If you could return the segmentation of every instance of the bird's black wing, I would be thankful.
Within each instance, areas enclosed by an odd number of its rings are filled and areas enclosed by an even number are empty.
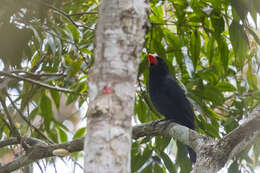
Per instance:
[[[176,122],[188,127],[192,129],[194,129],[194,113],[192,108],[188,100],[185,95],[183,90],[173,78],[172,76],[168,75],[165,79],[163,84],[161,85],[164,87],[162,93],[161,91],[161,96],[167,110],[162,114],[164,114],[166,118],[175,120]]]

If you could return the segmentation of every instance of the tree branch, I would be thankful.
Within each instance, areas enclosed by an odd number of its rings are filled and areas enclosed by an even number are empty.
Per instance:
[[[55,76],[60,77],[64,77],[68,75],[64,73],[34,73],[29,71],[23,70],[11,70],[13,71],[8,71],[8,73],[10,73],[21,74],[19,73],[25,74],[29,76],[32,76],[37,78],[44,77],[51,77],[49,76],[53,77],[51,76],[57,77]]]
[[[227,161],[231,159],[245,149],[248,145],[252,144],[255,139],[260,135],[260,105],[259,103],[249,115],[246,121],[224,137],[218,141],[213,144],[206,143],[201,147],[198,160],[194,166],[193,173],[199,173],[216,172],[220,170],[227,162]]]
[[[146,136],[170,136],[187,145],[191,146],[198,154],[198,159],[194,167],[193,172],[207,172],[215,172],[224,166],[227,161],[235,156],[253,142],[256,137],[260,135],[260,104],[249,114],[249,119],[223,138],[218,141],[198,133],[197,132],[180,125],[173,122],[167,121],[153,122],[137,125],[133,127],[132,138],[137,139]],[[29,152],[10,163],[0,167],[0,173],[10,172],[43,158],[54,156],[53,151],[57,149],[67,149],[70,153],[84,150],[83,149],[84,137],[65,143],[53,145],[48,145],[44,142],[38,139],[32,138],[22,137],[23,141],[33,147]],[[10,138],[0,142],[0,148],[9,145],[19,144],[19,140],[16,138]]]
[[[186,127],[170,121],[168,120],[162,120],[164,121],[146,123],[139,125],[137,125],[133,127],[133,133],[132,138],[135,139],[146,136],[167,136],[172,137],[194,149],[197,152],[199,152],[202,145],[209,142],[214,141],[212,138],[202,135],[197,132]]]
[[[256,106],[256,107],[250,114],[248,119],[242,124],[230,133],[223,138],[218,142],[218,145],[223,146],[225,152],[229,153],[229,155],[228,159],[230,159],[236,155],[236,153],[240,153],[243,150],[248,146],[248,144],[252,143],[257,136],[259,136],[260,132],[260,104]]]
[[[2,173],[11,172],[41,159],[49,157],[54,156],[53,151],[57,149],[64,149],[70,152],[77,152],[82,150],[83,149],[83,145],[84,139],[82,138],[74,140],[70,142],[60,144],[52,145],[48,145],[44,142],[40,140],[33,138],[29,138],[23,137],[24,142],[25,142],[31,146],[30,150],[13,161],[1,167],[0,168],[0,173]],[[0,142],[0,146],[5,146],[11,144],[9,145],[18,144],[19,142],[16,138],[11,138],[4,141]]]
[[[0,148],[10,145],[13,145],[20,144],[20,141],[15,137],[11,137],[7,139],[6,140],[0,141]],[[43,141],[36,138],[30,137],[21,137],[23,141],[32,146],[33,145],[40,143],[43,144],[47,145],[48,144]]]
[[[177,139],[185,144],[190,145],[197,151],[198,146],[205,142],[209,140],[209,138],[198,133],[185,127],[175,123],[167,121],[162,121],[154,123],[155,122],[146,123],[139,125],[133,126],[133,131],[132,138],[137,139],[144,136],[170,136]],[[0,167],[0,173],[4,173],[10,171],[12,171],[36,161],[44,158],[54,156],[52,152],[55,150],[60,148],[68,150],[70,153],[75,152],[82,151],[83,149],[84,138],[81,138],[65,143],[53,145],[48,145],[44,142],[38,139],[25,137],[21,137],[23,141],[32,147],[29,152],[10,163]],[[0,142],[0,148],[8,145],[12,145],[19,144],[19,141],[15,138],[10,138]]]
[[[76,95],[76,92],[72,90],[64,88],[57,87],[53,86],[40,82],[39,81],[28,78],[23,77],[18,75],[13,74],[8,72],[0,71],[0,75],[5,76],[6,76],[17,79],[24,81],[29,82],[33,84],[35,84],[42,87],[53,90],[62,92],[71,93],[75,93]]]

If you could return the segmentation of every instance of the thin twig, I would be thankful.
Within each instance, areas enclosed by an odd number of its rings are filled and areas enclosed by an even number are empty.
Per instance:
[[[28,125],[34,129],[35,129],[36,132],[42,137],[48,141],[48,142],[53,144],[53,142],[47,137],[36,127],[32,124],[31,123],[23,114],[17,107],[13,101],[8,94],[7,96],[12,105],[19,115]]]
[[[77,13],[69,14],[69,16],[79,16],[87,14],[98,14],[98,12],[97,11],[94,11],[90,12],[85,12]]]
[[[11,129],[10,125],[8,123],[5,119],[3,114],[1,112],[0,114],[0,118],[6,126],[10,129]]]
[[[84,25],[80,25],[78,24],[74,21],[73,20],[70,16],[70,15],[63,11],[57,8],[44,3],[45,6],[55,11],[63,16],[70,21],[73,25],[77,27],[82,27],[93,31],[95,30],[89,27]]]
[[[71,44],[76,47],[76,48],[79,52],[79,53],[83,60],[86,65],[89,66],[89,63],[87,61],[85,56],[84,56],[77,43],[74,42],[67,39],[63,38],[55,33],[51,32],[47,30],[43,27],[42,29],[46,31],[45,32],[50,34],[53,35],[61,40],[65,41],[67,43]]]
[[[41,59],[37,62],[36,63],[32,68],[30,71],[33,72],[35,72],[38,68],[42,62],[43,62],[46,57],[45,55],[43,56],[41,56],[41,51],[37,51],[39,52],[39,57],[41,57]]]
[[[67,89],[53,86],[40,82],[39,81],[28,78],[26,78],[22,76],[16,75],[8,72],[0,71],[0,76],[3,75],[1,76],[6,76],[17,79],[32,83],[40,86],[45,88],[57,91],[69,93],[78,94],[74,91],[69,89]]]
[[[45,173],[44,172],[39,162],[36,162],[38,167],[39,167],[39,168],[41,172],[41,173]]]
[[[0,101],[4,110],[5,113],[9,122],[11,129],[10,128],[11,132],[17,137],[20,138],[20,134],[16,126],[15,125],[13,120],[9,112],[5,102],[2,97],[0,97]]]
[[[65,78],[66,74],[62,73],[34,73],[29,71],[21,70],[11,70],[13,71],[8,71],[8,73],[13,73],[17,74],[22,73],[27,74],[33,76],[41,77],[48,76],[64,76]]]
[[[21,137],[23,141],[24,141],[28,144],[32,146],[37,144],[46,145],[48,144],[43,141],[39,139],[31,137]],[[0,148],[11,145],[15,145],[20,143],[17,139],[16,137],[10,137],[10,138],[2,140],[1,142],[0,140]]]

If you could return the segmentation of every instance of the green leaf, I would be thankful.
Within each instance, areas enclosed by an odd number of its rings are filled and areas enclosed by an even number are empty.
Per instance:
[[[228,69],[229,53],[228,46],[225,39],[223,37],[219,36],[218,38],[217,36],[217,41],[219,48],[221,62],[224,68],[223,67],[224,71],[228,72],[227,71]]]
[[[76,26],[72,25],[69,25],[68,27],[72,34],[74,42],[76,43],[79,42],[79,37],[80,35],[78,30]]]
[[[228,173],[237,173],[242,172],[239,170],[239,166],[237,162],[238,161],[233,161],[233,162],[228,169]]]
[[[219,77],[216,72],[216,70],[209,68],[207,69],[206,69],[197,73],[200,79],[202,79],[208,81],[210,83],[217,83],[218,79],[219,81],[218,77]]]
[[[29,25],[29,28],[33,31],[34,35],[36,38],[38,42],[34,42],[41,47],[42,43],[42,40],[37,30],[31,25]]]
[[[198,117],[197,115],[198,122],[197,120],[198,126],[198,128],[199,126],[201,130],[202,128],[203,132],[204,132],[208,135],[212,137],[220,138],[219,137],[218,130],[211,124],[207,122],[204,118],[205,117],[203,117],[199,115]]]
[[[212,23],[213,27],[214,28],[216,33],[221,34],[223,32],[224,32],[225,27],[225,23],[223,18],[220,12],[214,11],[214,14],[216,15],[212,15],[211,18]]]
[[[40,107],[38,107],[34,108],[31,112],[29,116],[31,118],[29,119],[34,119],[37,114],[38,114],[39,108]]]
[[[40,106],[41,114],[44,118],[44,122],[46,126],[46,128],[49,128],[50,123],[53,119],[52,105],[50,104],[52,104],[50,99],[44,94],[46,93],[43,93],[40,101]]]
[[[73,62],[72,60],[72,63],[70,67],[70,74],[69,75],[73,76],[79,71],[82,64],[82,61],[78,60],[74,60]]]
[[[242,26],[237,21],[233,20],[230,26],[229,30],[231,43],[235,53],[235,55],[237,58],[237,60],[239,67],[242,67],[245,59],[246,59],[248,50],[249,48],[249,44],[247,35],[245,31]]]
[[[257,42],[259,45],[260,43],[260,31],[252,27],[248,26],[248,30],[250,33],[254,38]]]
[[[139,170],[149,159],[152,155],[152,150],[151,150],[147,147],[142,151],[144,152],[139,152],[138,147],[139,149],[139,145],[136,143],[134,143],[132,147],[133,148],[131,154],[131,160],[132,172],[135,172]]]
[[[164,38],[165,38],[167,43],[170,47],[171,44],[172,46],[175,50],[175,51],[179,51],[177,50],[181,51],[182,43],[182,42],[178,36],[172,33],[169,29],[165,28],[164,30],[163,28]]]
[[[149,18],[151,22],[158,23],[165,23],[165,21],[163,19],[164,15],[163,17],[163,6],[154,6],[156,7],[152,7],[152,12],[153,12],[151,16]]]
[[[156,53],[161,57],[166,57],[166,52],[164,48],[164,46],[162,40],[163,36],[163,32],[161,28],[162,27],[157,26],[156,27],[152,29],[151,44],[152,52]]]
[[[142,173],[152,173],[153,166],[151,162],[149,165],[144,168],[141,172]]]
[[[21,97],[22,95],[21,109],[22,111],[25,107],[27,103],[28,105],[28,101],[30,101],[36,93],[36,89],[33,88],[32,84],[28,83],[24,83],[22,90]]]
[[[69,94],[69,97],[67,98],[66,105],[68,105],[76,101],[79,95],[74,93]]]
[[[207,43],[207,57],[209,61],[210,66],[212,64],[213,56],[214,58],[215,54],[216,49],[215,51],[216,46],[215,43],[215,39],[212,37],[210,37],[208,42]]]
[[[145,59],[144,57],[139,65],[138,73],[138,77],[142,74],[143,74],[144,71],[148,69],[148,60],[145,56]]]
[[[166,171],[157,164],[156,165],[155,163],[153,172],[156,173],[165,173]],[[150,173],[151,173],[151,172],[150,171]]]
[[[57,91],[51,90],[50,93],[55,104],[57,109],[59,110],[60,104],[60,96],[58,92]]]
[[[139,121],[144,122],[150,121],[153,120],[151,116],[151,113],[150,107],[147,106],[148,103],[149,105],[150,104],[151,108],[154,109],[155,109],[152,104],[152,103],[149,102],[151,102],[147,96],[147,95],[148,94],[144,93],[143,92],[142,97],[146,97],[145,99],[147,102],[147,105],[145,102],[144,102],[143,98],[138,99],[138,100],[135,105],[134,110],[135,115],[137,115],[137,116],[139,120]]]
[[[84,127],[85,128],[81,128],[77,130],[73,137],[73,140],[79,138],[83,137],[85,133],[86,128]]]
[[[236,89],[233,85],[228,82],[219,82],[216,86],[219,90],[224,91],[230,91],[231,92],[236,91]]]
[[[250,89],[255,90],[259,89],[258,88],[258,77],[254,74],[251,73],[249,69],[248,68],[247,74],[247,78]]]
[[[39,59],[39,54],[37,50],[36,53],[35,51],[33,56],[32,57],[32,61],[31,59],[32,64],[32,68],[38,63],[40,58]]]
[[[192,33],[191,38],[191,59],[193,63],[194,68],[196,71],[196,69],[200,55],[201,44],[200,33],[198,30],[196,30]]]
[[[49,129],[47,130],[47,134],[50,139],[56,143],[58,143],[58,134],[56,128],[54,129]]]
[[[207,114],[208,115],[209,115],[211,119],[215,120],[219,120],[223,119],[223,117],[219,115],[213,110],[209,107],[205,106],[204,105],[203,109]],[[216,127],[220,126],[218,124],[217,123]]]
[[[62,54],[62,48],[63,48],[61,39],[56,37],[55,36],[55,41],[57,45],[58,49],[57,47],[58,51],[57,49],[58,55],[60,58]]]
[[[247,0],[230,0],[232,7],[232,11],[234,7],[236,14],[237,15],[238,15],[242,21],[244,21],[246,16],[248,12],[248,4],[249,4]],[[236,19],[236,21],[239,21],[239,19]]]
[[[56,44],[54,39],[52,35],[48,33],[46,33],[46,38],[49,46],[50,46],[53,56],[55,56],[56,52]]]
[[[216,104],[216,105],[220,105],[223,104],[224,100],[224,97],[220,90],[215,86],[210,85],[206,85],[202,90],[198,90],[197,94],[201,96],[203,98],[207,100],[209,100]]]
[[[59,134],[60,143],[61,142],[67,142],[68,140],[67,133],[66,135],[65,131],[60,128],[58,128]]]
[[[171,139],[170,137],[156,136],[155,139],[156,148],[160,151],[163,151],[168,145]]]
[[[162,159],[167,169],[170,173],[177,173],[176,167],[175,166],[169,156],[164,152],[160,152],[160,156]]]
[[[181,173],[190,173],[192,168],[191,167],[191,163],[188,157],[187,156],[187,147],[179,142],[177,140],[177,147],[178,147],[176,159],[177,163],[180,165],[181,169]]]

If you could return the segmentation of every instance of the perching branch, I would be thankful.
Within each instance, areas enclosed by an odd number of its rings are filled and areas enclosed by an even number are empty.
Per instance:
[[[199,152],[202,145],[209,142],[212,142],[213,140],[212,138],[202,135],[197,132],[186,127],[170,121],[167,121],[163,120],[165,121],[156,122],[146,123],[139,125],[134,126],[133,129],[133,134],[132,138],[135,139],[146,136],[165,136],[172,137],[194,149],[197,152]]]
[[[23,137],[23,141],[32,147],[29,152],[10,163],[0,168],[0,173],[2,173],[15,170],[41,159],[48,157],[54,156],[52,152],[56,149],[60,149],[60,148],[68,150],[70,153],[75,152],[82,151],[83,149],[84,138],[80,138],[70,142],[60,144],[52,145],[48,145],[44,142],[38,139],[33,138],[29,138]],[[146,123],[139,125],[133,127],[133,131],[132,138],[137,139],[144,136],[169,136],[173,137],[186,144],[190,144],[188,135],[193,137],[189,139],[194,139],[198,143],[202,143],[208,140],[208,138],[196,132],[178,124],[167,121],[163,121],[156,123],[150,122],[152,123]],[[0,142],[0,148],[8,145],[12,145],[19,144],[18,140],[14,138],[10,138]],[[196,142],[192,142],[193,146],[196,150]],[[35,151],[37,153],[31,153]],[[191,133],[191,135],[187,134]]]

